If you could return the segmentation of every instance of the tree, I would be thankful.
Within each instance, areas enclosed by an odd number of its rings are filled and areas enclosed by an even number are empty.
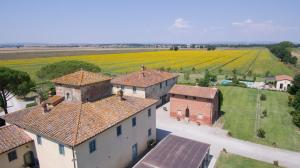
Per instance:
[[[257,136],[261,138],[265,138],[265,131],[261,128],[260,127],[257,131]]]
[[[295,98],[294,96],[293,106],[296,110],[300,110],[300,91],[299,89],[296,93]]]
[[[190,74],[191,73],[187,72],[185,73],[184,74],[184,80],[189,80],[190,78]]]
[[[294,118],[292,120],[295,125],[300,128],[300,111],[295,111],[292,116]]]
[[[263,101],[265,101],[267,98],[265,94],[261,94],[260,96],[260,100]]]
[[[75,72],[81,69],[94,72],[101,72],[101,68],[93,64],[82,61],[77,61],[73,60],[71,61],[62,61],[53,63],[45,66],[40,69],[37,73],[37,75],[40,79],[45,80],[50,80],[67,74]]]
[[[16,95],[19,96],[23,96],[27,94],[34,85],[34,83],[26,72],[19,71],[4,67],[0,67],[0,107],[4,110],[5,114],[8,114],[8,107],[7,102]]]

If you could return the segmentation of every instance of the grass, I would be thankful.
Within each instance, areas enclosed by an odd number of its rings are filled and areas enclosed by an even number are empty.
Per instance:
[[[290,149],[288,150],[300,151],[300,130],[292,122],[291,117],[289,113],[292,109],[291,107],[288,107],[288,94],[284,92],[266,91],[261,91],[267,96],[267,100],[262,102],[261,111],[265,109],[267,110],[267,117],[256,119],[256,107],[258,90],[254,89],[235,87],[219,87],[223,93],[224,99],[222,110],[225,114],[222,116],[222,120],[224,123],[224,128],[228,130],[233,137],[258,143],[271,146],[275,146],[281,148]],[[264,129],[266,132],[266,137],[263,139],[256,137],[256,130],[255,125],[258,120],[260,122],[259,127]]]
[[[239,74],[246,74],[250,69],[254,75],[254,73],[262,76],[268,71],[275,75],[283,73],[290,75],[294,75],[294,71],[290,68],[278,61],[267,49],[261,48],[246,49],[216,50],[214,51],[198,50],[161,51],[149,52],[128,53],[108,54],[86,55],[74,56],[45,57],[26,59],[21,59],[1,60],[0,65],[28,72],[35,80],[37,80],[36,71],[47,64],[64,60],[80,60],[89,62],[101,67],[104,73],[116,74],[120,74],[135,71],[139,69],[141,65],[144,65],[151,68],[159,68],[164,67],[165,69],[169,68],[173,71],[190,71],[194,67],[196,73],[200,73],[207,69],[214,72],[219,72],[220,68],[223,74],[231,74],[233,69],[237,69]]]
[[[276,167],[272,164],[267,163],[260,161],[244,157],[241,156],[228,153],[221,152],[221,153],[216,164],[215,168],[272,168]]]

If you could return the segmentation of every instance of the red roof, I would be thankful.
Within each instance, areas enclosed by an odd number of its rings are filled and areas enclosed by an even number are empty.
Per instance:
[[[114,95],[97,101],[84,103],[73,101],[64,101],[56,105],[49,112],[44,112],[42,105],[40,105],[28,108],[2,116],[0,118],[2,118],[8,123],[13,124],[25,129],[46,137],[49,137],[61,143],[71,146],[77,145],[100,133],[135,114],[151,106],[157,102],[157,100],[125,96],[123,100],[121,101],[119,96]],[[1,138],[2,134],[0,132],[0,145],[1,143]]]
[[[180,85],[176,85],[174,86],[173,86],[169,93],[174,94],[182,95],[186,96],[190,96],[204,98],[213,99],[215,96],[218,90],[217,88],[203,87],[196,86]]]
[[[52,80],[53,83],[69,85],[76,86],[83,86],[91,84],[98,83],[104,81],[111,80],[111,78],[100,73],[91,72],[82,70],[69,74],[63,76]]]
[[[1,127],[0,128],[0,154],[15,148],[32,141],[32,139],[21,129],[14,125],[9,125]]]
[[[177,77],[179,76],[175,74],[163,71],[149,69],[145,69],[140,71],[139,71],[117,77],[111,80],[112,85],[113,84],[116,84],[130,86],[142,87],[143,88],[148,87],[161,82]]]
[[[285,75],[277,75],[279,76],[275,76],[276,81],[280,81],[284,80],[293,81],[293,78],[291,76]]]

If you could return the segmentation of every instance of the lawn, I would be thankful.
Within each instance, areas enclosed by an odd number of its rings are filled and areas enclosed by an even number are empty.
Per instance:
[[[248,158],[243,157],[241,156],[228,153],[221,152],[221,153],[216,164],[215,168],[274,168],[275,166],[271,164]]]
[[[129,53],[106,54],[71,56],[45,57],[26,59],[21,59],[1,60],[0,65],[28,72],[36,80],[36,71],[47,64],[64,60],[80,60],[89,62],[99,66],[105,73],[116,74],[120,74],[139,70],[140,66],[144,65],[151,68],[163,68],[178,72],[179,71],[191,71],[193,67],[196,73],[200,73],[208,69],[215,72],[221,72],[224,74],[231,74],[233,69],[237,69],[239,74],[245,74],[250,71],[261,76],[262,76],[269,70],[273,75],[282,74],[294,75],[294,71],[292,69],[278,61],[267,49],[261,48],[251,48],[247,49],[216,50],[215,51],[199,50],[160,51]]]
[[[233,137],[258,143],[296,151],[300,151],[300,130],[292,123],[290,114],[288,113],[293,109],[287,105],[288,98],[288,94],[283,92],[269,91],[262,91],[260,92],[266,94],[267,100],[262,102],[261,111],[265,109],[267,110],[267,117],[261,118],[256,119],[256,107],[258,91],[256,89],[252,89],[236,87],[219,87],[223,93],[224,99],[222,110],[225,114],[223,115],[221,119],[224,123],[224,129],[226,129],[230,132]],[[266,137],[264,139],[256,137],[256,130],[255,126],[257,121],[259,123],[258,127],[264,129],[266,133]]]

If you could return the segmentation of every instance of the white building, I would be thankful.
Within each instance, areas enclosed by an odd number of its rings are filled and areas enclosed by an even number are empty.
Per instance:
[[[0,167],[7,168],[15,168],[34,167],[36,162],[35,160],[36,156],[33,140],[21,129],[14,125],[9,125],[1,127],[0,128]]]
[[[275,77],[276,82],[275,87],[276,85],[276,90],[284,91],[288,91],[287,90],[292,84],[293,78],[287,75],[279,75]]]
[[[5,116],[1,116],[7,123],[15,125],[23,129],[32,140],[34,140],[34,144],[38,161],[41,168],[101,168],[109,168],[126,167],[136,160],[138,156],[146,150],[148,141],[156,139],[156,112],[155,114],[157,100],[134,97],[114,95],[96,101],[64,100],[65,96],[60,96],[56,95],[46,101],[40,105],[9,114]],[[78,80],[90,86],[93,84],[88,81],[96,81],[89,78],[61,78],[65,85],[71,86]],[[81,97],[86,97],[85,92],[81,92]],[[58,84],[63,82],[55,80]]]
[[[159,101],[158,105],[160,105],[166,103],[169,99],[169,95],[168,93],[171,88],[176,84],[178,76],[171,73],[156,70],[148,69],[143,66],[142,67],[141,71],[135,72],[117,77],[111,80],[113,87],[112,91],[115,95],[119,90],[123,90],[124,94],[124,95],[145,98],[151,98],[158,99]]]

